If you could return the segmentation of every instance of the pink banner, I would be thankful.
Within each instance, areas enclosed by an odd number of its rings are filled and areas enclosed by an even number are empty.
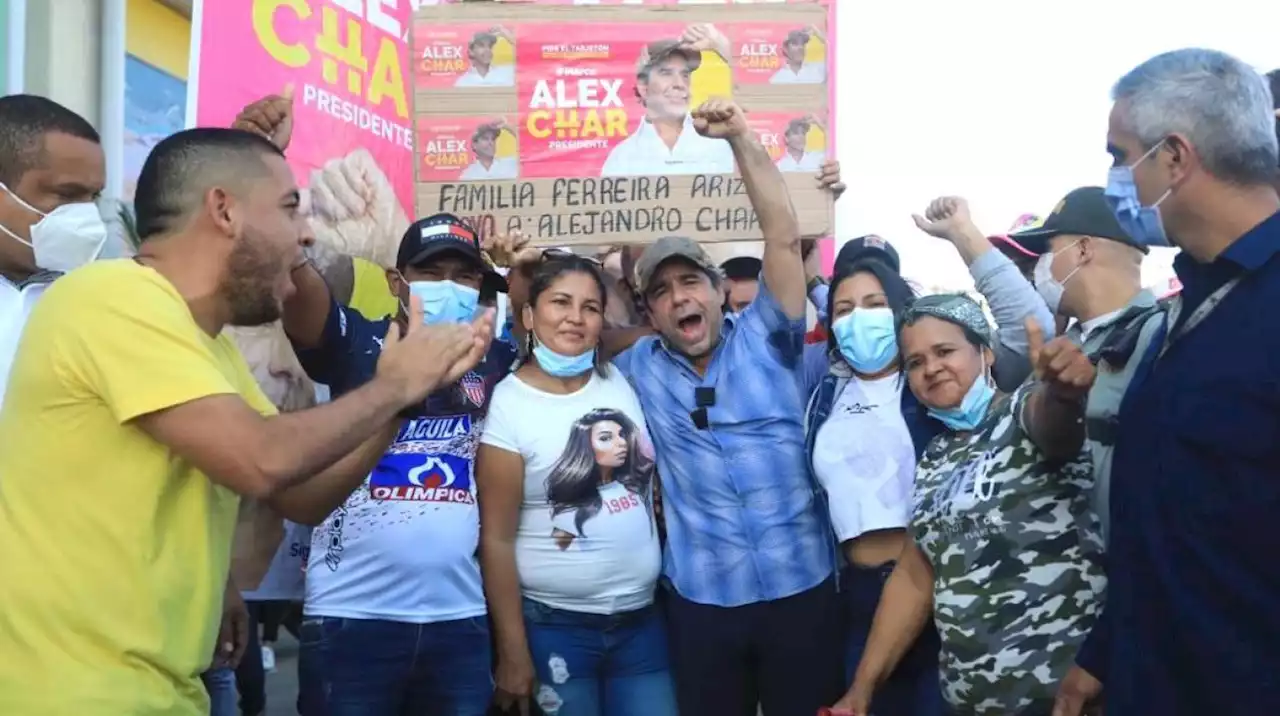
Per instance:
[[[197,67],[189,91],[189,102],[194,102],[194,122],[201,126],[229,126],[240,109],[260,98],[293,88],[295,125],[287,156],[301,186],[308,188],[338,175],[363,185],[352,188],[372,205],[378,191],[390,191],[403,215],[413,204],[413,145],[411,77],[412,64],[406,39],[411,17],[410,2],[362,1],[342,3],[317,0],[202,0],[195,7]],[[325,196],[342,194],[335,186]]]

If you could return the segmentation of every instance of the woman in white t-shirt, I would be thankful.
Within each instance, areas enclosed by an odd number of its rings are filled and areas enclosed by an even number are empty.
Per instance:
[[[652,500],[656,464],[637,396],[618,370],[600,359],[597,350],[607,296],[598,264],[576,256],[556,254],[535,267],[521,318],[528,337],[528,358],[494,390],[477,460],[477,486],[481,517],[481,563],[497,647],[496,700],[501,708],[532,698],[545,712],[568,716],[674,716],[676,709],[663,624],[653,602],[661,558]]]

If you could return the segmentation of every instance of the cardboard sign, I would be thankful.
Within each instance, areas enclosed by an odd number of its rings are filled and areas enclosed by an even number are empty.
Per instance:
[[[685,235],[704,242],[760,240],[760,229],[727,141],[698,135],[688,114],[709,97],[731,97],[746,110],[749,125],[783,173],[804,235],[828,235],[832,222],[831,197],[815,181],[822,162],[830,157],[828,3],[816,1],[779,4],[638,4],[463,3],[421,7],[414,15],[413,40],[416,215],[446,211],[467,218],[480,232],[520,230],[542,246],[648,243],[664,235]]]

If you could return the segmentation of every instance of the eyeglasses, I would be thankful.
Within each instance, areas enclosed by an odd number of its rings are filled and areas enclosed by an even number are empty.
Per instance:
[[[603,262],[598,259],[593,257],[580,255],[572,252],[557,248],[549,248],[542,251],[542,261],[579,259],[590,263],[598,267],[603,267]]]

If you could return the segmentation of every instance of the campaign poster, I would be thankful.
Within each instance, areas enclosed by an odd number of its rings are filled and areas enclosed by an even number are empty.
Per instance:
[[[455,181],[510,180],[520,177],[520,157],[514,117],[420,117],[417,126],[418,177],[420,181]]]
[[[821,85],[827,83],[827,39],[824,31],[814,24],[750,23],[731,23],[726,26],[733,47],[733,64],[736,80],[743,85],[769,84],[774,85]]]
[[[414,165],[410,42],[411,12],[409,2],[320,2],[316,0],[197,0],[193,10],[193,48],[187,100],[188,126],[230,126],[241,108],[265,96],[292,92],[295,124],[286,156],[301,187],[317,238],[339,251],[390,266],[413,204]]]
[[[834,150],[829,124],[829,88],[825,72],[812,83],[770,83],[767,77],[751,79],[738,63],[742,48],[735,45],[746,29],[770,26],[774,44],[782,44],[792,30],[804,28],[812,42],[829,27],[830,6],[814,1],[781,7],[776,3],[700,5],[677,3],[599,3],[579,6],[539,0],[525,2],[465,3],[418,9],[415,18],[413,57],[433,62],[431,71],[456,76],[465,71],[460,59],[477,33],[488,33],[497,45],[513,44],[514,86],[485,85],[476,91],[455,87],[445,76],[415,80],[417,213],[452,212],[470,221],[480,233],[520,230],[540,245],[646,243],[664,235],[683,234],[709,242],[758,240],[761,230],[739,174],[733,146],[727,141],[699,133],[692,112],[709,98],[733,99],[746,109],[749,124],[782,172],[804,235],[823,235],[831,229],[831,198],[815,181],[822,162]],[[493,58],[484,74],[493,76],[498,60]]]
[[[731,85],[707,56],[728,55],[728,38],[711,23],[615,23],[593,25],[589,40],[564,41],[565,28],[554,24],[519,25],[520,41],[517,52],[521,142],[525,177],[542,178],[581,174],[607,176],[734,171],[725,143],[699,138],[688,120],[689,112],[711,96],[730,97]],[[674,132],[686,146],[678,153],[657,151],[666,132]]]
[[[783,112],[760,112],[748,115],[748,123],[779,169],[784,173],[805,173],[816,175],[828,157],[827,146],[827,123],[815,113]]]
[[[498,87],[513,87],[515,80],[515,39],[510,30],[492,23],[437,26],[420,24],[414,27],[414,86],[419,89]]]

